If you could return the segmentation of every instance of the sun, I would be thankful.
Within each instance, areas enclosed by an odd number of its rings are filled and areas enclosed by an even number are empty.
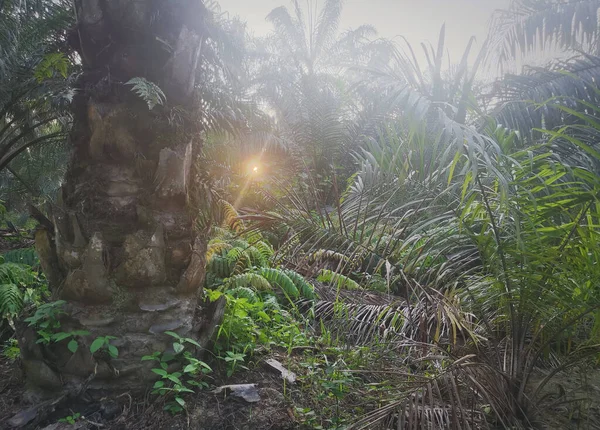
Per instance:
[[[254,166],[252,169],[252,170],[254,173],[258,173],[259,168],[257,167],[259,166]]]

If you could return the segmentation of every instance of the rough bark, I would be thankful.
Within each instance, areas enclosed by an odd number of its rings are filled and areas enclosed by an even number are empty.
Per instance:
[[[159,85],[165,92],[169,106],[187,106],[194,86],[195,71],[202,39],[202,23],[206,12],[200,0],[76,0],[77,27],[73,37],[85,68],[73,103],[74,121],[71,137],[73,152],[58,204],[53,210],[54,231],[40,231],[37,245],[43,266],[49,274],[54,298],[67,300],[67,316],[61,319],[61,331],[86,330],[92,334],[80,338],[77,354],[67,351],[65,341],[46,346],[36,344],[36,334],[32,328],[21,329],[23,360],[29,382],[34,386],[55,390],[69,384],[85,383],[101,387],[140,388],[153,375],[140,360],[141,356],[167,350],[170,344],[163,332],[171,330],[190,337],[199,336],[194,327],[197,297],[204,280],[205,236],[194,233],[192,212],[187,205],[193,156],[200,144],[191,124],[170,124],[167,106],[158,106],[152,110],[124,84],[133,77],[142,77]],[[107,354],[91,354],[88,347],[97,336],[117,336],[113,344],[119,348],[119,357],[110,359]]]

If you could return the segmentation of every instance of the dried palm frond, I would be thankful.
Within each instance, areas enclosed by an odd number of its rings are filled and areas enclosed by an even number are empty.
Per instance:
[[[488,389],[483,379],[478,380],[482,373],[476,364],[471,361],[472,357],[467,356],[455,361],[449,366],[444,368],[441,361],[451,357],[438,356],[424,357],[421,363],[429,365],[433,376],[422,379],[415,378],[414,383],[408,384],[403,395],[398,399],[367,414],[352,424],[349,428],[353,430],[364,429],[387,429],[392,428],[405,429],[420,428],[461,430],[489,428],[485,415],[479,408],[480,403],[490,404],[490,397],[497,395],[498,387],[493,386]]]
[[[414,304],[410,304],[397,298],[371,293],[350,291],[344,297],[340,294],[342,290],[333,290],[336,300],[329,301],[321,299],[314,304],[311,312],[315,319],[323,321],[330,330],[335,331],[338,336],[353,344],[367,344],[373,342],[383,342],[395,346],[406,346],[406,340],[430,344],[456,344],[459,339],[463,341],[469,339],[479,341],[480,337],[476,334],[472,315],[464,312],[450,299],[432,290],[423,301]],[[379,301],[379,304],[365,304],[363,300],[370,297],[373,302]],[[321,296],[327,289],[320,286],[316,291]],[[300,307],[307,307],[306,303]]]

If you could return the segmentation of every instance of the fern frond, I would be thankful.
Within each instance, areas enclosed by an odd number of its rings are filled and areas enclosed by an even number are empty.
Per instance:
[[[5,284],[28,285],[32,284],[36,282],[36,277],[28,266],[10,262],[7,262],[0,265],[0,284]]]
[[[250,230],[252,231],[248,231],[244,232],[243,236],[245,240],[249,243],[253,243],[261,241],[265,240],[264,239],[260,231],[254,230]]]
[[[246,241],[242,239],[238,238],[233,238],[235,239],[228,240],[227,243],[228,243],[234,247],[237,248],[246,249],[250,247],[250,244]]]
[[[212,272],[207,270],[205,278],[205,288],[209,290],[217,289],[218,288],[223,285],[223,279],[219,277]]]
[[[226,288],[251,287],[258,291],[271,291],[272,287],[268,280],[264,277],[259,274],[255,273],[245,273],[238,275],[234,276],[229,279],[226,284]]]
[[[221,227],[217,226],[213,226],[211,229],[211,236],[214,238],[210,241],[212,242],[212,240],[228,240],[233,238],[234,236],[228,229]]]
[[[24,304],[22,292],[16,284],[10,283],[0,285],[0,317],[13,317],[17,315],[22,311]]]
[[[332,261],[345,264],[349,263],[350,259],[345,255],[341,253],[332,250],[324,249],[320,249],[308,255],[307,258],[308,262],[311,263],[319,262],[323,260]]]
[[[39,260],[35,249],[31,247],[32,248],[24,248],[12,250],[7,252],[3,254],[3,258],[4,262],[8,262],[22,264],[33,267],[39,265]]]
[[[293,254],[294,252],[300,244],[299,235],[295,234],[282,245],[278,250],[277,255],[274,262],[276,264],[280,264],[285,258],[289,254]]]
[[[250,257],[251,263],[252,266],[257,267],[266,267],[268,264],[268,260],[260,251],[260,250],[253,246],[251,246],[245,250],[246,254]]]
[[[274,253],[274,251],[271,245],[264,241],[259,241],[253,244],[253,245],[263,256],[266,261],[270,260]]]
[[[225,242],[217,241],[215,242],[211,241],[212,243],[209,242],[206,253],[206,261],[210,261],[214,255],[220,255],[224,252],[230,251],[233,247],[229,244]]]
[[[275,296],[270,295],[264,298],[263,299],[263,305],[265,310],[282,312],[282,309],[280,305]]]
[[[243,298],[247,299],[249,303],[258,303],[259,299],[255,292],[251,289],[247,287],[236,287],[226,291],[228,294],[236,298]]]
[[[246,250],[238,247],[234,247],[228,252],[226,257],[232,269],[233,274],[240,274],[251,267],[252,263],[250,256],[246,252]]]
[[[299,297],[299,292],[293,281],[282,271],[278,269],[268,268],[263,268],[257,272],[263,277],[270,283],[278,286],[291,298],[295,299]]]
[[[217,255],[213,255],[210,261],[208,261],[207,268],[207,272],[212,274],[218,278],[229,278],[232,273],[232,266],[229,260],[225,257]]]
[[[358,290],[364,289],[355,281],[351,279],[346,276],[342,275],[330,270],[322,269],[319,273],[317,280],[321,282],[328,283],[334,285],[337,289]]]
[[[147,103],[149,109],[152,110],[157,105],[163,105],[166,101],[166,97],[164,93],[158,85],[141,77],[135,77],[126,82],[126,85],[131,85],[133,93],[134,92]]]
[[[317,298],[313,286],[304,279],[305,278],[298,273],[288,269],[284,269],[283,273],[291,279],[298,290],[301,297],[306,299],[313,300]]]
[[[219,203],[224,218],[223,221],[223,225],[227,227],[236,233],[240,233],[245,230],[244,223],[239,219],[239,215],[236,209],[228,202],[224,200],[220,200]]]

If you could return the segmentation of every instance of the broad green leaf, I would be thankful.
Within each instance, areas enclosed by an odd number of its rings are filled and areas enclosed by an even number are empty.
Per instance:
[[[74,339],[73,339],[68,343],[67,348],[73,353],[75,353],[77,351],[78,347],[78,342]]]
[[[178,354],[184,350],[184,346],[180,343],[179,342],[175,342],[174,344],[173,342],[173,349],[176,354]]]
[[[160,376],[165,377],[168,375],[167,371],[162,369],[153,368],[152,371],[153,372]]]
[[[113,345],[108,344],[108,349],[109,355],[113,358],[117,358],[119,353],[118,350],[118,348]]]
[[[99,337],[95,339],[90,346],[90,352],[93,354],[99,350],[104,344],[105,343],[105,339],[103,337]],[[142,360],[144,359],[143,357]]]
[[[72,333],[60,332],[53,335],[52,334],[52,338],[55,342],[59,342],[67,338],[72,337]]]

